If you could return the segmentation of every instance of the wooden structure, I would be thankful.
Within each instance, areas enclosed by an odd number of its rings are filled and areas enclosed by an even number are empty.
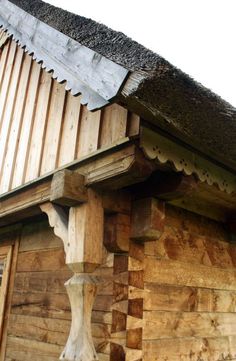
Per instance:
[[[161,58],[128,39],[99,24],[53,7],[40,1],[1,0],[0,15],[0,149],[0,361],[96,361],[219,361],[236,359],[236,148],[236,110]]]

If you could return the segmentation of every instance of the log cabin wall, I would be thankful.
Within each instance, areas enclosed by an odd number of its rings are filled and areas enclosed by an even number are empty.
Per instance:
[[[145,243],[144,252],[144,290],[132,290],[132,298],[143,298],[143,314],[142,345],[145,361],[190,361],[204,361],[235,360],[236,354],[236,243],[230,243],[229,235],[221,224],[178,208],[167,207],[165,215],[165,225],[163,233],[159,240]]]
[[[53,80],[51,74],[45,71],[11,39],[0,52],[0,194],[15,188],[37,178],[77,159],[84,157],[97,150],[111,145],[128,136],[137,134],[139,130],[139,117],[116,104],[111,105],[102,110],[88,112],[87,107],[80,104],[80,96],[75,97],[65,90],[65,85]]]
[[[6,343],[5,357],[0,352],[0,360],[15,361],[57,361],[61,355],[69,334],[71,322],[71,311],[69,301],[64,284],[73,274],[65,264],[64,251],[61,240],[54,235],[53,231],[49,226],[47,220],[40,220],[29,222],[23,228],[21,234],[15,273],[13,277],[14,281],[11,286],[11,305],[8,314],[9,321],[4,330],[4,339],[2,345],[2,353]],[[110,335],[111,325],[112,282],[111,280],[100,286],[93,309],[92,322],[92,331],[96,347],[101,361],[109,361],[107,345]],[[94,275],[110,279],[113,273],[113,256],[104,250],[104,263]],[[0,244],[4,244],[2,239]]]

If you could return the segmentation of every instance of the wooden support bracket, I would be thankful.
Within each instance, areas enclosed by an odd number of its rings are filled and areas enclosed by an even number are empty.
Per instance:
[[[165,206],[163,202],[158,200],[154,198],[142,198],[144,199],[135,200],[132,205],[131,222],[131,239],[145,242],[146,241],[150,241],[158,239],[162,233],[164,228],[165,214]]]
[[[67,343],[64,350],[61,355],[60,360],[69,361],[94,361],[98,359],[93,342],[91,332],[91,317],[92,309],[97,290],[98,279],[91,274],[102,262],[103,232],[103,209],[101,197],[93,189],[88,189],[87,194],[87,201],[77,206],[70,208],[68,216],[61,207],[50,202],[44,204],[40,206],[41,210],[48,215],[50,225],[54,228],[55,234],[63,240],[66,257],[66,263],[70,269],[74,272],[74,276],[65,284],[71,304],[72,316],[72,321],[70,333]]]

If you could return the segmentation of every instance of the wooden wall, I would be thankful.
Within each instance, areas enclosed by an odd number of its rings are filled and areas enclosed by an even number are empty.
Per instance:
[[[11,306],[8,325],[5,336],[7,336],[5,361],[57,361],[67,341],[71,322],[71,314],[69,301],[64,284],[72,275],[64,260],[64,252],[61,240],[55,236],[47,221],[39,220],[23,227],[18,254]],[[93,336],[98,352],[105,350],[111,319],[110,307],[112,302],[112,282],[108,282],[99,288],[93,312]],[[104,264],[96,274],[108,278],[112,276],[112,257],[104,251]],[[100,361],[109,361],[109,356],[101,352]]]
[[[106,147],[127,136],[137,134],[139,126],[139,118],[122,107],[116,104],[109,106],[102,110],[89,112],[86,106],[80,105],[80,97],[73,97],[70,93],[65,91],[65,86],[52,79],[51,74],[45,72],[36,62],[11,40],[0,51],[0,194],[15,188],[68,163],[85,156],[101,148]]]
[[[158,241],[145,243],[143,310],[143,348],[145,361],[202,361],[235,360],[236,356],[236,243],[230,245],[227,233],[220,225],[202,217],[174,208],[167,208],[166,215],[166,226],[163,234]]]

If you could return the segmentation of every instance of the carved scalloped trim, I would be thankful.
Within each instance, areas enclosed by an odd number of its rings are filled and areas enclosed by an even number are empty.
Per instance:
[[[6,0],[1,0],[0,13],[0,25],[18,44],[26,52],[33,56],[34,61],[42,64],[42,68],[49,72],[53,72],[52,76],[59,82],[66,81],[66,90],[70,90],[73,95],[82,94],[81,104],[87,104],[89,110],[94,110],[102,107],[108,104],[118,93],[128,73],[128,70],[92,50],[44,23],[13,4]]]
[[[158,161],[159,163],[164,164],[170,162],[176,171],[183,172],[187,175],[195,174],[201,182],[205,182],[210,185],[216,184],[220,190],[230,194],[236,192],[236,176],[228,171],[220,167],[205,159],[199,155],[163,136],[147,128],[142,128],[140,144],[145,154],[149,159]]]

